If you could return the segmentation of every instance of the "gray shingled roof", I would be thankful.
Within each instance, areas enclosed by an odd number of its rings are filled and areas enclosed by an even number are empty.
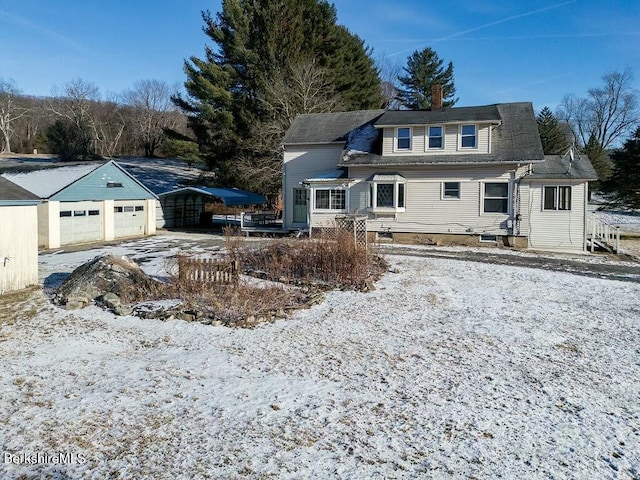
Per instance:
[[[321,114],[301,114],[296,117],[284,137],[282,142],[284,145],[307,144],[322,144],[338,142],[346,142],[349,134],[352,130],[357,128],[373,121],[382,115],[386,111],[382,110],[365,110],[361,111],[342,112]]]
[[[497,122],[502,120],[496,104],[486,106],[476,106],[468,107],[446,108],[441,110],[425,111],[410,111],[406,110],[390,111],[385,112],[375,123],[376,127],[396,126],[407,125],[421,125],[443,123],[472,122],[489,122],[493,121]]]
[[[369,165],[406,165],[451,164],[502,163],[519,163],[540,162],[544,161],[544,156],[532,104],[528,102],[500,104],[485,107],[468,107],[457,109],[466,111],[489,112],[495,108],[502,122],[492,130],[492,154],[467,154],[453,155],[449,154],[435,155],[431,154],[427,155],[383,156],[377,152],[361,153],[350,153],[342,157],[340,165],[344,166]],[[399,121],[404,114],[409,119],[414,118],[413,113],[423,114],[432,112],[397,111],[387,113],[394,113],[393,122]]]
[[[10,203],[10,201],[17,201],[21,202],[28,201],[35,201],[39,202],[40,198],[34,194],[10,181],[0,176],[0,202],[5,203]]]
[[[558,155],[546,155],[544,163],[534,166],[532,175],[524,178],[537,179],[569,179],[592,180],[597,180],[598,177],[590,161],[586,155],[574,155],[573,162],[568,153],[562,156]]]

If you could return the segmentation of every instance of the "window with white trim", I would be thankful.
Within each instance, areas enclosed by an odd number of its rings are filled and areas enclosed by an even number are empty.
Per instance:
[[[564,211],[571,210],[571,186],[545,186],[543,190],[543,210]]]
[[[369,182],[369,201],[368,203],[369,209],[375,212],[387,212],[404,211],[406,204],[406,183],[400,180],[390,181],[383,180],[379,181],[374,180]]]
[[[483,213],[500,213],[507,214],[509,209],[509,184],[505,182],[497,183],[484,183],[483,208]]]
[[[346,193],[345,189],[315,188],[314,201],[315,199],[314,208],[317,210],[346,210]]]
[[[396,150],[411,150],[412,146],[411,138],[412,136],[412,129],[409,127],[400,127],[396,129]]]
[[[466,124],[460,126],[460,147],[472,149],[473,148],[477,148],[477,128],[475,124]]]
[[[442,187],[442,199],[460,199],[460,182],[443,182]]]
[[[444,149],[444,145],[443,126],[429,126],[427,130],[428,136],[427,143],[428,149]]]

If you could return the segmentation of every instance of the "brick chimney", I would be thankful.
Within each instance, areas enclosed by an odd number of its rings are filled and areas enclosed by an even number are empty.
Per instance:
[[[431,90],[431,110],[441,110],[443,107],[443,90],[442,85],[438,84],[433,84]]]

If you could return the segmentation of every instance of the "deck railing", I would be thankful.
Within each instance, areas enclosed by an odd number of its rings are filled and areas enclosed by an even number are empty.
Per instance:
[[[618,227],[607,224],[598,219],[592,212],[587,215],[587,238],[590,239],[590,248],[592,253],[594,251],[596,243],[600,243],[617,253],[620,249],[620,228]]]

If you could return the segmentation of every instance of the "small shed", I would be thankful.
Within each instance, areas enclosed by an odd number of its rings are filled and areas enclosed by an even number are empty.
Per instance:
[[[40,202],[39,197],[0,176],[0,294],[10,291],[21,289],[38,283],[38,251],[37,206]]]
[[[223,207],[218,214],[223,211],[238,210],[243,207],[267,204],[265,196],[235,188],[222,188],[214,187],[195,186],[181,188],[160,194],[159,197],[165,221],[165,226],[169,228],[178,228],[199,225],[203,214],[208,211],[215,211],[206,209],[206,204],[216,204]]]
[[[38,246],[45,248],[58,248],[59,246],[98,241],[106,241],[125,237],[150,235],[155,233],[155,202],[157,197],[115,161],[98,164],[94,163],[37,170],[20,173],[4,173],[4,177],[39,197],[43,201],[38,207]]]

